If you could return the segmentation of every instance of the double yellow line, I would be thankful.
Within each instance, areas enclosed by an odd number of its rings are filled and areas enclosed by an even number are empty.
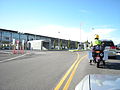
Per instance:
[[[87,55],[86,55],[81,58],[80,57],[79,53],[77,53],[77,58],[70,68],[69,69],[65,74],[57,85],[54,89],[55,90],[59,90],[63,83],[66,79],[69,74],[71,73],[71,74],[66,83],[63,89],[64,90],[68,90],[70,84],[74,75],[79,64]]]

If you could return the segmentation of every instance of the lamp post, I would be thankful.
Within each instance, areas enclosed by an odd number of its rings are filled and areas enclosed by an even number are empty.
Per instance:
[[[81,37],[82,33],[81,28],[82,27],[82,23],[80,23],[80,38],[79,49],[81,49],[82,39],[82,35]]]
[[[58,48],[60,51],[60,37],[58,37]],[[57,33],[60,34],[60,32]]]
[[[58,37],[58,50],[60,50],[60,37]],[[57,33],[60,35],[60,32]]]

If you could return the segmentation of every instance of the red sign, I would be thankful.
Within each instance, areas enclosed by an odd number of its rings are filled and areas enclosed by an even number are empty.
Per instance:
[[[19,40],[17,40],[16,43],[19,44]]]

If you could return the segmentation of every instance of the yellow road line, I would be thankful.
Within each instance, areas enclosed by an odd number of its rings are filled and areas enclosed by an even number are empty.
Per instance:
[[[78,52],[77,54],[77,59],[76,60],[69,69],[65,74],[57,85],[54,89],[55,90],[59,90],[59,89],[65,80],[72,70],[76,64],[79,59],[80,56]]]
[[[87,55],[86,55],[81,58],[80,59],[75,66],[68,80],[63,89],[64,90],[68,90],[68,88],[71,82],[74,75],[79,64]]]

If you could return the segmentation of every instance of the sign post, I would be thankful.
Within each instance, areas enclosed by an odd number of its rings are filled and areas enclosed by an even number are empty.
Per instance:
[[[15,39],[12,40],[13,50],[13,54],[16,54],[16,48]]]
[[[24,52],[24,48],[25,40],[22,40],[21,52],[22,55]]]
[[[17,52],[18,54],[19,46],[19,40],[16,40],[17,46],[16,45]]]

